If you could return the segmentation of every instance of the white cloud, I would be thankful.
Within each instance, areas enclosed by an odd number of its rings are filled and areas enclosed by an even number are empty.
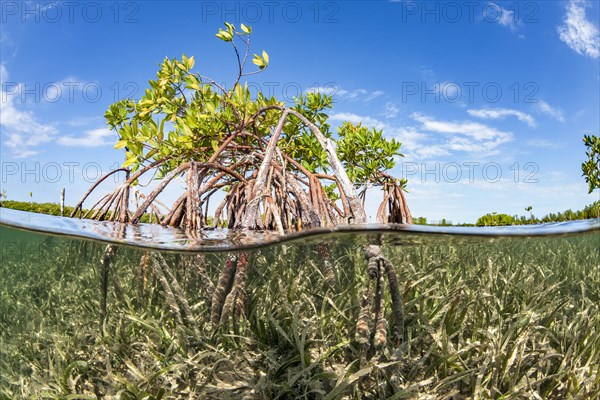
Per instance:
[[[78,137],[74,136],[65,136],[58,139],[58,144],[70,147],[97,147],[114,144],[117,138],[115,132],[111,131],[107,128],[100,128],[96,129],[85,131],[83,135]]]
[[[345,100],[354,101],[360,99],[364,99],[368,95],[368,91],[364,89],[358,89],[350,91],[343,89],[340,88],[337,92],[338,93],[334,93],[334,97],[336,96],[340,98]]]
[[[66,121],[67,126],[76,127],[89,126],[93,124],[97,125],[103,123],[103,118],[98,116],[93,116],[95,117],[76,117]]]
[[[350,113],[337,113],[331,115],[329,119],[333,121],[339,121],[341,122],[346,121],[350,122],[354,124],[361,123],[368,127],[372,127],[378,129],[384,129],[386,126],[386,124],[374,118],[366,116],[361,116],[356,114]]]
[[[542,113],[550,116],[560,122],[564,122],[565,120],[563,112],[561,109],[554,107],[550,105],[545,101],[540,99],[536,106],[537,110]]]
[[[536,147],[547,149],[558,149],[562,146],[558,143],[544,139],[538,138],[536,139],[532,139],[527,142],[529,146]]]
[[[69,136],[57,137],[59,132],[55,125],[39,121],[32,111],[23,109],[23,102],[17,100],[22,99],[21,92],[23,85],[13,82],[9,93],[3,90],[9,77],[8,71],[4,65],[0,64],[0,94],[1,98],[0,107],[1,114],[0,125],[3,137],[2,143],[11,149],[14,156],[18,158],[30,157],[40,153],[39,147],[52,142],[65,146],[93,147],[111,144],[115,141],[114,133],[105,128],[87,130],[81,137]],[[71,77],[56,83],[56,91],[61,90],[78,81]],[[61,97],[59,92],[47,94],[52,98]],[[66,123],[71,124],[72,120]]]
[[[391,102],[387,102],[385,105],[383,115],[387,118],[392,118],[396,117],[399,113],[400,109],[396,103]]]
[[[319,93],[327,95],[332,95],[336,93],[339,89],[335,86],[331,85],[333,86],[318,86],[310,87],[304,91],[306,92],[304,93]]]
[[[516,19],[514,15],[514,11],[502,8],[501,6],[495,3],[491,2],[485,8],[485,16],[487,20],[496,22],[503,26],[510,28],[514,32],[517,28],[517,24]]]
[[[421,159],[431,159],[439,157],[447,156],[451,154],[443,145],[427,145],[414,151],[414,155]]]
[[[404,161],[430,160],[451,155],[456,152],[462,152],[478,158],[487,157],[491,155],[498,154],[500,146],[513,140],[513,135],[509,132],[504,132],[483,124],[471,121],[456,122],[452,121],[443,121],[418,113],[411,114],[411,118],[421,124],[420,126],[407,126],[399,127],[372,117],[350,113],[336,113],[329,118],[333,121],[348,121],[355,124],[360,123],[366,126],[384,130],[387,137],[393,137],[402,143],[401,151],[405,156]]]
[[[371,101],[383,95],[384,93],[383,91],[377,90],[365,97],[364,101],[369,102],[367,101]]]
[[[56,103],[62,101],[67,101],[71,103],[75,100],[75,96],[81,96],[84,100],[92,102],[100,95],[101,88],[97,82],[90,82],[82,81],[75,77],[71,76],[59,81],[49,83],[43,86],[38,92],[37,96],[30,96],[30,100],[34,100],[37,102]],[[28,96],[25,96],[25,100],[27,100]]]
[[[423,129],[433,132],[451,134],[457,134],[467,136],[479,141],[500,138],[510,137],[511,134],[499,131],[486,125],[469,121],[456,122],[450,121],[440,121],[420,113],[414,113],[410,116],[418,122],[422,123]]]
[[[580,119],[589,111],[585,108],[578,111],[574,114],[573,119],[574,121],[579,122],[580,120]]]
[[[499,146],[513,140],[513,135],[509,132],[504,132],[480,123],[465,121],[458,122],[454,121],[441,121],[419,113],[413,113],[411,116],[414,120],[422,124],[421,130],[447,135],[448,139],[443,149],[473,153],[478,153],[478,155],[487,155],[496,154]]]
[[[0,83],[3,83],[7,81],[9,76],[8,73],[8,72],[3,64],[0,64]]]
[[[393,135],[396,140],[400,141],[402,145],[400,151],[405,157],[401,159],[397,162],[411,162],[435,159],[439,157],[447,156],[451,154],[446,147],[446,143],[437,142],[433,142],[431,135],[421,132],[416,127],[411,126],[407,127],[403,127],[396,130]]]
[[[370,92],[368,90],[364,89],[347,90],[335,85],[329,85],[325,86],[319,86],[307,88],[306,93],[312,92],[316,92],[333,96],[334,99],[349,101],[360,101],[369,102],[375,99],[380,97],[386,93],[382,91],[378,90]]]
[[[421,132],[414,127],[404,127],[395,131],[394,138],[401,142],[402,145],[400,150],[405,156],[404,161],[422,160],[440,156],[449,155],[448,151],[438,144],[431,144],[429,135]]]
[[[29,157],[40,152],[32,148],[52,141],[57,131],[55,127],[49,124],[45,124],[38,121],[34,114],[30,111],[21,110],[15,102],[16,96],[20,94],[18,90],[14,92],[7,93],[0,89],[0,93],[1,99],[0,106],[2,117],[0,120],[0,125],[2,132],[7,138],[2,142],[7,146],[13,149],[13,152],[16,157]],[[4,65],[0,65],[0,85],[4,87],[3,83],[8,79],[8,72]]]
[[[395,133],[395,137],[401,141],[403,146],[412,148],[416,148],[422,144],[422,142],[428,139],[428,135],[425,134],[419,131],[414,127],[405,127],[398,129]]]
[[[512,11],[501,8],[502,12],[499,22],[501,25],[509,27],[512,29],[516,29],[516,26],[514,16],[514,12]]]
[[[471,109],[467,110],[467,113],[472,116],[484,119],[502,119],[509,116],[513,116],[523,122],[527,123],[531,127],[536,127],[536,123],[534,118],[530,115],[525,113],[518,110],[502,108],[497,108],[493,109],[489,108],[487,109]]]
[[[462,91],[460,86],[455,82],[446,81],[434,84],[434,89],[445,101],[452,102],[456,102],[462,95]]]
[[[27,11],[24,15],[26,20],[30,18],[34,18],[35,22],[39,22],[44,13],[50,10],[61,6],[61,1],[53,1],[46,3],[37,2],[37,1],[26,0],[24,3]]]
[[[566,13],[564,19],[564,23],[557,28],[560,39],[578,54],[588,56],[595,59],[600,58],[600,34],[597,26],[587,19],[585,8],[589,5],[585,0],[570,0],[566,8]]]

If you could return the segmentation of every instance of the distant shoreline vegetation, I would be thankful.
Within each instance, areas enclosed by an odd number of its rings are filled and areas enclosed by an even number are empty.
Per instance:
[[[417,225],[452,226],[493,226],[524,225],[554,222],[561,222],[596,218],[600,218],[600,201],[597,201],[583,208],[583,210],[573,211],[569,209],[562,212],[548,214],[541,218],[536,217],[532,214],[529,216],[508,215],[508,214],[492,212],[480,217],[475,224],[453,224],[451,220],[443,219],[436,221],[429,221],[424,217],[415,217],[413,223]],[[0,201],[0,207],[49,215],[61,216],[60,207],[59,203],[42,203],[8,200]],[[156,220],[150,222],[150,214],[144,214],[140,222],[145,223],[156,222]],[[75,209],[71,206],[64,206],[64,215],[67,216]]]
[[[51,202],[43,203],[9,200],[0,201],[0,208],[5,208],[48,215],[61,216],[60,204]],[[62,216],[68,217],[75,207],[64,205],[64,212]],[[145,214],[140,218],[140,222],[145,223],[151,222],[150,219],[150,214]],[[157,222],[155,215],[152,222]],[[83,210],[84,215],[88,210]]]
[[[428,222],[426,218],[422,217],[413,218],[414,224],[421,225],[452,226],[496,226],[525,225],[558,222],[562,222],[587,219],[600,218],[600,200],[588,205],[582,210],[574,211],[570,209],[561,212],[548,214],[541,218],[536,217],[532,213],[528,216],[509,215],[507,214],[494,212],[486,214],[478,219],[475,224],[454,224],[445,218],[439,221]]]
[[[575,211],[569,209],[562,212],[548,214],[541,218],[536,217],[532,214],[529,216],[522,216],[493,213],[486,214],[478,219],[475,226],[495,226],[518,225],[523,225],[556,222],[562,222],[576,220],[580,220],[596,218],[600,218],[600,201],[597,201],[587,206],[583,210]]]

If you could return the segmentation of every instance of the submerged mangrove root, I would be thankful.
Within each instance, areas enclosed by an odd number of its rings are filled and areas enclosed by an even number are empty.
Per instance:
[[[385,315],[384,288],[386,277],[392,300],[392,313],[393,317],[392,332],[392,342],[395,348],[402,343],[404,332],[404,307],[402,297],[393,264],[382,255],[380,246],[370,245],[364,247],[364,254],[368,262],[368,272],[369,280],[363,297],[363,301],[356,328],[356,340],[361,346],[361,362],[373,356],[377,350],[381,350],[387,345],[388,325]],[[374,293],[371,292],[374,286]]]
[[[201,254],[197,254],[192,260],[192,266],[199,280],[200,284],[200,288],[207,297],[211,297],[215,291],[215,287],[213,283],[210,279],[206,271],[205,266],[205,256]]]
[[[404,337],[404,304],[397,277],[392,263],[388,259],[383,259],[383,263],[387,276],[392,302],[392,307],[394,320],[393,329],[393,342],[395,347],[398,347],[401,343]]]
[[[106,247],[101,257],[99,265],[100,291],[100,325],[103,326],[105,320],[107,315],[107,302],[109,279],[109,275],[110,267],[113,262],[115,256],[116,246],[108,244]]]
[[[227,331],[229,327],[229,321],[232,320],[233,330],[235,334],[239,333],[239,326],[240,318],[245,315],[246,293],[245,286],[246,288],[248,259],[247,253],[241,253],[238,257],[233,283],[230,291],[227,295],[223,307],[220,319],[220,325]]]
[[[150,252],[146,251],[143,254],[140,260],[139,274],[138,276],[142,286],[138,286],[139,290],[138,291],[138,295],[141,299],[147,291],[148,287],[148,281],[150,265]]]
[[[337,280],[336,275],[332,261],[331,251],[330,246],[326,244],[321,243],[317,245],[317,253],[321,262],[321,271],[329,288],[335,290],[339,290],[339,285]]]
[[[239,324],[241,320],[245,315],[246,301],[246,287],[248,272],[248,255],[245,251],[237,255],[230,255],[227,259],[216,289],[212,298],[211,319],[214,330],[221,329],[228,331],[231,321],[234,334],[239,332]]]
[[[198,327],[193,312],[192,312],[186,297],[176,277],[172,272],[168,264],[164,258],[160,253],[155,253],[155,267],[164,274],[170,284],[170,288],[173,296],[179,306],[188,327],[192,328],[196,332],[198,332]],[[162,266],[162,271],[159,270]]]
[[[175,319],[178,324],[186,326],[191,329],[196,333],[200,332],[194,315],[188,302],[184,292],[181,287],[176,276],[163,256],[158,252],[145,251],[141,257],[139,271],[139,276],[141,284],[138,295],[143,296],[147,291],[151,274],[156,277],[161,287],[165,297],[165,300]]]
[[[177,323],[191,328],[194,332],[198,333],[198,328],[196,320],[192,312],[188,302],[175,276],[163,256],[156,252],[150,253],[147,252],[143,255],[141,264],[146,268],[150,265],[154,274],[158,280],[163,290],[166,301]]]
[[[227,295],[231,289],[237,261],[237,256],[231,253],[228,257],[219,278],[218,283],[213,294],[211,304],[211,320],[214,330],[219,327],[221,319],[221,315]]]
[[[384,279],[385,279],[383,263],[379,259],[377,262],[378,269],[377,270],[377,286],[373,310],[375,324],[372,328],[372,341],[374,350],[379,350],[386,346],[387,322],[385,318],[384,297]]]
[[[373,280],[375,277],[369,274],[369,279],[363,295],[363,300],[356,327],[356,341],[361,347],[361,351],[360,362],[362,366],[366,360],[368,351],[370,347],[370,343],[372,319],[371,317],[372,311],[371,289]]]

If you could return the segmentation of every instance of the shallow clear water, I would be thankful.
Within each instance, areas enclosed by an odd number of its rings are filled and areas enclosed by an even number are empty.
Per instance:
[[[134,225],[59,217],[0,208],[0,225],[37,232],[133,246],[165,251],[209,252],[224,251],[232,251],[262,247],[274,244],[306,239],[347,241],[351,237],[363,236],[396,242],[425,243],[437,240],[445,241],[473,237],[485,238],[518,237],[561,236],[600,231],[600,219],[596,219],[534,225],[499,227],[444,227],[390,224],[344,225],[333,228],[310,229],[299,232],[291,232],[283,236],[273,231],[232,231],[225,229],[214,229],[198,232],[152,224],[142,224]]]
[[[199,235],[155,226],[135,227],[36,215],[4,209],[0,210],[0,399],[27,398],[292,398],[386,398],[394,395],[398,398],[531,398],[596,398],[600,391],[600,219],[531,227],[484,229],[387,226],[348,227],[295,234],[286,239],[270,234],[211,231]],[[382,349],[363,351],[356,337],[356,324],[370,278],[363,248],[380,244],[383,255],[393,263],[404,305],[404,334],[399,342],[390,338],[395,321],[387,280],[384,286],[383,312],[388,324],[388,342]],[[229,259],[243,275],[227,279],[221,301],[217,293]],[[241,259],[247,257],[249,263],[241,270]],[[238,277],[244,286],[235,292]]]

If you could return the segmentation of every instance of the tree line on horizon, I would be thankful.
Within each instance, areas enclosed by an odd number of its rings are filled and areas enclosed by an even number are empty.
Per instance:
[[[425,217],[414,217],[412,222],[416,225],[449,226],[492,226],[525,225],[578,220],[600,218],[600,201],[596,201],[580,210],[575,211],[568,209],[562,212],[550,213],[540,218],[532,214],[528,216],[509,215],[504,213],[498,213],[494,212],[486,214],[478,219],[475,224],[462,223],[460,224],[453,224],[451,220],[444,218],[438,221],[433,221],[429,220]],[[59,204],[50,202],[42,203],[8,200],[0,201],[0,207],[49,215],[61,216]],[[151,222],[149,214],[145,214],[140,221],[146,223]],[[64,214],[67,215],[75,209],[71,206],[65,206]],[[531,211],[528,206],[526,210]]]

